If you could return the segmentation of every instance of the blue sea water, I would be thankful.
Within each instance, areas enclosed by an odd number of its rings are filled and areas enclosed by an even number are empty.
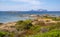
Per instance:
[[[23,14],[40,14],[38,15],[47,14],[60,16],[60,11],[53,11],[43,12],[31,11],[17,11],[13,12],[9,11],[0,11],[0,23],[12,22],[20,20],[30,19],[27,17],[17,17]]]

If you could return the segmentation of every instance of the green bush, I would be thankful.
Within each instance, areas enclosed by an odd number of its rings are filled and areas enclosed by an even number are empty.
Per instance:
[[[9,33],[1,31],[0,32],[0,37],[3,37]]]
[[[31,20],[26,20],[24,21],[18,21],[16,25],[16,29],[19,30],[29,29],[32,25],[31,22]]]
[[[60,37],[60,30],[52,30],[52,31],[44,33],[40,33],[35,35],[25,36],[28,37]]]
[[[35,34],[39,32],[40,32],[40,28],[42,28],[38,25],[34,26],[33,26],[29,29],[33,31],[32,33]]]

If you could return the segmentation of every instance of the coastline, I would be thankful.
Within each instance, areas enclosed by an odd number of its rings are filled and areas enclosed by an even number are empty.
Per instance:
[[[13,20],[5,22],[0,22],[1,23],[7,23],[12,22],[16,22],[20,20],[22,20],[33,19],[39,17],[49,16],[54,17],[60,17],[60,16],[56,15],[52,15],[46,14],[39,15],[35,14],[26,14],[28,15],[17,16],[15,16],[20,18],[17,19],[13,18]],[[14,19],[15,19],[15,20],[14,21]]]
[[[37,19],[38,20],[37,23],[40,20],[44,21],[44,20],[50,20],[50,19],[45,19],[44,17],[46,16],[48,16],[48,17],[57,17],[57,16],[54,16],[54,15],[52,16],[52,15],[44,14],[44,15],[35,15],[35,14],[30,15],[28,17],[31,17],[35,19],[31,19],[31,20],[34,20]],[[1,26],[5,27],[4,26],[13,26],[13,25],[15,26],[16,22],[20,20],[14,21],[13,22],[0,23],[0,24],[3,24],[0,26],[0,28],[2,28]],[[55,22],[53,21],[53,22]],[[26,16],[25,17],[26,17]],[[59,16],[58,16],[59,17]],[[44,19],[43,19],[44,18]],[[26,19],[25,20],[26,20]],[[23,20],[24,21],[24,20]],[[60,22],[60,21],[59,22]],[[55,23],[56,23],[56,22]]]
[[[58,16],[59,17],[55,16],[49,15],[48,14],[42,15],[37,15],[33,14],[35,15],[29,15],[29,17],[35,18],[33,19],[20,20],[16,21],[12,22],[14,21],[5,23],[0,23],[0,31],[8,32],[8,34],[12,33],[13,33],[14,37],[17,36],[22,36],[33,35],[39,33],[43,33],[51,31],[50,30],[55,28],[56,29],[60,27],[60,17]],[[25,15],[25,17],[26,17],[26,16]],[[49,28],[50,28],[50,29],[49,30]],[[36,29],[38,30],[35,30]],[[12,35],[13,34],[11,34],[11,35]]]
[[[57,12],[54,11],[52,12],[53,11],[43,12],[29,12],[31,11],[21,12],[19,11],[18,13],[18,11],[14,13],[13,12],[5,11],[7,12],[2,11],[4,12],[0,12],[0,23],[5,22],[10,22],[14,21],[12,22],[20,20],[21,19],[21,20],[26,19],[28,19],[23,17],[27,16],[26,17],[30,15],[42,15],[46,14],[53,15],[60,16],[60,12],[55,11]],[[20,18],[21,16],[22,18]]]

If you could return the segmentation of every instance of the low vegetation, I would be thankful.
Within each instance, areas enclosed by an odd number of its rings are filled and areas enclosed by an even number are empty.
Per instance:
[[[44,20],[40,21],[38,19],[32,20],[23,20],[17,21],[14,27],[16,30],[17,31],[11,31],[13,32],[7,31],[9,32],[3,31],[5,32],[0,32],[0,37],[6,37],[4,36],[9,37],[60,37],[60,21],[59,23],[60,19],[59,17],[49,17],[51,16],[47,17],[49,16],[45,16],[42,18],[47,19],[45,18],[52,19],[52,21],[53,21],[57,22],[55,23],[48,21],[47,20],[47,24]],[[41,20],[40,17],[39,19]],[[36,24],[33,24],[34,23]]]

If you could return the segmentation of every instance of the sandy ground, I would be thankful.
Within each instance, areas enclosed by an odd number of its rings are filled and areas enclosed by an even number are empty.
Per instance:
[[[0,30],[6,30],[11,31],[15,30],[15,26],[16,22],[7,22],[9,23],[5,23],[1,25],[0,26]]]

